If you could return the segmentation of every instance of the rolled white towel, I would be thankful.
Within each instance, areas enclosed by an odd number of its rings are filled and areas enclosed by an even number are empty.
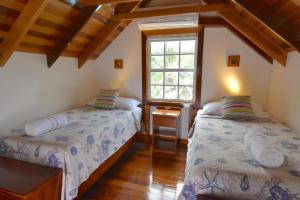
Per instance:
[[[264,136],[259,134],[258,130],[254,130],[249,132],[244,136],[244,144],[245,144],[247,148],[258,162],[263,166],[267,168],[273,168],[281,166],[284,162],[284,156],[282,152],[278,149],[268,142]]]
[[[37,120],[25,125],[25,131],[28,136],[34,137],[57,129],[65,127],[68,123],[67,117],[64,115],[52,115],[54,116],[49,116],[49,117]]]

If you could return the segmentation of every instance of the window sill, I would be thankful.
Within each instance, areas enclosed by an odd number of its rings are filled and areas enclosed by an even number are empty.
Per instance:
[[[173,107],[186,108],[190,108],[194,106],[194,102],[184,102],[168,101],[162,101],[148,100],[146,104],[152,106],[168,106]]]

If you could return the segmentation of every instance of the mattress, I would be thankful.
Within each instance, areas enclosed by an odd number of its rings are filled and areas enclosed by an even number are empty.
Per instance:
[[[42,135],[34,138],[26,136],[23,129],[15,129],[7,136],[0,137],[0,156],[8,157],[39,164],[63,169],[63,182],[62,199],[72,199],[76,197],[80,184],[87,180],[90,174],[96,170],[101,164],[115,152],[135,134],[139,128],[139,114],[141,111],[137,108],[135,112],[122,110],[100,110],[89,106],[85,106],[80,108],[61,113],[67,116],[69,122],[68,126]]]
[[[197,199],[197,194],[202,194],[231,199],[243,199],[286,200],[300,199],[300,134],[295,133],[282,124],[275,122],[267,122],[257,121],[247,122],[227,120],[216,117],[202,115],[198,112],[189,140],[184,185],[181,193],[178,199],[189,200]],[[285,154],[285,161],[284,165],[278,168],[270,169],[265,168],[260,165],[246,148],[243,142],[244,135],[253,128],[260,129],[265,137]]]

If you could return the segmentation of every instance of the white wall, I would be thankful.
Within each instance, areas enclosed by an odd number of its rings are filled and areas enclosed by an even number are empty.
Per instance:
[[[96,61],[89,61],[82,69],[78,70],[76,59],[66,58],[60,58],[54,66],[50,69],[47,68],[45,55],[19,53],[15,53],[4,67],[0,69],[0,91],[1,93],[0,104],[1,113],[0,118],[0,134],[6,134],[10,129],[37,118],[72,108],[85,103],[95,96],[98,88],[121,88],[123,94],[141,99],[142,92],[141,85],[142,80],[141,71],[141,35],[136,22],[132,22],[113,42],[102,54]],[[202,103],[217,98],[230,93],[222,80],[228,76],[234,76],[240,81],[241,89],[240,94],[251,94],[254,98],[262,107],[266,107],[270,69],[269,64],[259,56],[250,48],[227,30],[220,28],[208,28],[205,32],[203,76],[203,82]],[[238,68],[226,68],[226,54],[237,54],[241,55],[241,66]],[[124,69],[114,69],[113,64],[115,58],[120,58],[124,60]],[[187,116],[182,124],[182,132],[187,131]]]
[[[77,59],[61,57],[50,70],[47,67],[45,55],[22,53],[15,53],[3,68],[0,68],[0,92],[1,96],[0,101],[0,134],[6,134],[13,128],[29,121],[55,113],[69,109],[85,103],[95,96],[97,90],[96,75],[96,68],[91,66],[86,66],[79,70],[77,67]]]
[[[267,100],[270,74],[270,65],[254,51],[225,28],[207,28],[205,32],[204,54],[203,75],[203,82],[202,103],[213,99],[220,98],[224,95],[231,94],[223,82],[223,78],[234,76],[240,81],[241,89],[240,94],[249,94],[253,96],[255,101],[265,108]],[[102,54],[96,61],[90,61],[85,65],[90,66],[97,66],[98,86],[104,88],[121,88],[123,94],[141,99],[142,95],[141,54],[141,33],[138,28],[138,24],[135,20],[122,32]],[[238,68],[226,68],[226,54],[241,54],[241,66]],[[114,58],[124,59],[124,69],[114,69]],[[188,124],[187,110],[183,113],[186,116],[181,125],[182,137],[187,130]]]
[[[269,103],[269,111],[273,116],[286,124],[299,132],[300,132],[300,54],[296,52],[289,53],[286,67],[281,66],[280,64],[276,63],[273,68],[272,73],[270,84]]]
[[[240,85],[241,90],[237,94],[247,94],[252,95],[254,100],[265,109],[267,108],[267,101],[271,69],[271,65],[258,54],[242,41],[225,28],[206,28],[205,32],[204,47],[202,100],[202,104],[211,100],[220,98],[225,95],[232,94],[225,83],[229,77],[236,78]],[[108,88],[121,88],[123,94],[136,97],[141,99],[142,95],[141,82],[142,82],[141,67],[141,34],[138,28],[138,23],[134,21],[123,31],[101,55],[96,61],[90,61],[85,65],[92,66],[97,66],[98,78],[99,87]],[[241,64],[239,68],[226,68],[227,56],[231,54],[236,54],[241,55]],[[124,59],[124,69],[114,69],[114,58]]]
[[[142,95],[142,89],[141,85],[142,81],[141,54],[141,34],[139,30],[136,22],[133,22],[111,43],[96,61],[90,61],[85,65],[90,66],[96,66],[97,68],[98,86],[101,88],[111,88],[115,89],[117,88],[121,89],[121,95],[129,96],[141,99]],[[123,59],[123,69],[114,69],[114,59]]]
[[[205,28],[204,52],[203,57],[202,104],[212,100],[220,98],[225,95],[232,94],[236,94],[251,95],[254,101],[266,110],[267,106],[267,101],[271,68],[271,64],[265,60],[251,48],[241,40],[225,28]],[[236,68],[227,67],[226,60],[228,55],[240,55],[240,67]],[[240,91],[236,93],[232,92],[228,86],[229,83],[238,85],[234,87],[240,87]]]

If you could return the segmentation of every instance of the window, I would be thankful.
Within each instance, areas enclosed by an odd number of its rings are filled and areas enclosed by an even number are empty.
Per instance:
[[[148,89],[149,92],[148,97],[153,100],[163,100],[186,101],[190,102],[195,100],[195,79],[196,59],[197,55],[196,51],[197,37],[161,38],[148,38],[148,46],[147,44],[148,52],[148,68],[149,72]]]

